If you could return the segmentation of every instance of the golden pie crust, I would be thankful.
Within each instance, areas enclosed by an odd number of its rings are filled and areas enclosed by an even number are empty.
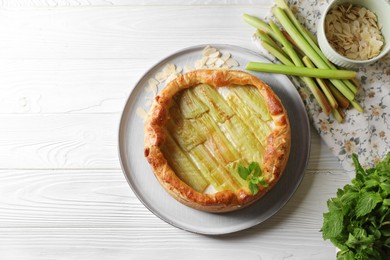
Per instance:
[[[172,81],[156,96],[145,122],[144,154],[160,184],[176,199],[180,202],[190,207],[200,210],[211,212],[227,212],[246,207],[259,199],[276,184],[283,172],[289,158],[291,136],[290,135],[290,127],[287,113],[280,100],[269,86],[253,75],[241,71],[216,69],[204,69],[192,71],[181,76]],[[184,89],[194,87],[203,83],[215,88],[238,85],[239,86],[251,85],[256,87],[263,96],[274,124],[272,131],[267,137],[267,141],[264,153],[264,160],[261,166],[262,172],[270,186],[266,188],[259,186],[259,192],[253,196],[247,189],[242,188],[233,192],[229,190],[220,191],[212,194],[201,193],[196,191],[177,177],[175,173],[169,165],[161,149],[165,139],[165,132],[168,115],[169,105],[174,95]]]

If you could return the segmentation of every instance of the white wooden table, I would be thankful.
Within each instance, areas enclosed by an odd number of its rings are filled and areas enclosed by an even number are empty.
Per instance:
[[[261,17],[269,12],[273,0],[247,0],[243,1],[225,0],[160,1],[154,0],[1,0],[0,6],[0,259],[248,259],[335,259],[335,248],[321,237],[322,215],[326,210],[326,200],[335,194],[350,179],[313,129],[310,161],[303,182],[288,204],[267,222],[244,231],[216,238],[190,233],[171,226],[148,211],[139,201],[129,187],[120,168],[117,150],[117,132],[122,109],[134,85],[144,72],[162,58],[182,48],[205,43],[233,44],[255,50],[250,38],[254,31],[241,20],[242,13],[250,13]]]

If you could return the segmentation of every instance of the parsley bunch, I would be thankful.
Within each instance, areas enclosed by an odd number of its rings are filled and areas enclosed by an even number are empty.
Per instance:
[[[264,176],[262,176],[262,171],[258,163],[256,162],[251,162],[247,168],[241,165],[238,166],[238,173],[240,177],[248,182],[248,187],[252,194],[254,195],[259,192],[258,191],[258,184],[262,185],[264,187],[268,187],[268,183],[264,180]]]
[[[337,259],[390,259],[390,152],[386,157],[373,168],[364,170],[360,164],[356,155],[352,156],[356,171],[356,177],[352,180],[352,184],[345,185],[343,189],[339,189],[337,193],[337,197],[327,201],[329,212],[324,214],[324,220],[322,230],[324,240],[328,239],[341,250],[337,253]]]

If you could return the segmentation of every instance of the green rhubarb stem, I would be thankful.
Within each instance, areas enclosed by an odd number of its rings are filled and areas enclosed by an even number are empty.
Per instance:
[[[271,20],[270,22],[270,26],[273,31],[279,40],[279,41],[283,47],[283,49],[287,54],[295,65],[295,66],[292,67],[297,68],[296,66],[301,67],[301,68],[305,66],[304,65],[300,58],[294,49],[292,44],[286,38],[279,29],[277,25]],[[309,89],[317,101],[324,112],[328,115],[330,112],[330,106],[322,92],[319,90],[313,79],[306,76],[299,75],[297,76],[301,76],[301,78],[306,85]]]
[[[318,54],[328,66],[332,69],[337,70],[337,67],[331,63],[320,49],[316,40],[316,39],[311,32],[310,32],[300,23],[286,3],[285,0],[276,0],[278,6],[283,7],[281,8],[285,11],[292,22],[307,41],[310,45]],[[355,95],[358,91],[356,87],[355,84],[348,80],[343,80],[343,82]]]
[[[364,110],[356,100],[352,100],[351,103],[354,108],[359,112],[363,112]]]
[[[293,45],[294,49],[295,50],[297,51],[299,55],[303,57],[304,56],[306,55],[302,52],[302,51],[297,45],[286,31],[282,31],[283,36]]]
[[[276,49],[287,58],[288,57],[287,55],[277,43],[265,32],[260,30],[257,30],[256,33],[256,35],[260,38],[262,42],[266,42],[270,45],[275,49]]]
[[[343,83],[355,94],[357,94],[358,90],[355,85],[351,82],[352,79],[348,80],[343,80]]]
[[[282,45],[285,51],[290,58],[296,66],[300,67],[304,67],[304,65],[296,52],[293,47],[293,46],[282,33],[279,29],[277,25],[271,20],[270,21],[270,26],[273,31],[280,40],[280,42]]]
[[[276,5],[280,8],[284,10],[284,11],[292,23],[299,32],[324,61],[325,62],[331,67],[333,66],[333,70],[337,68],[332,64],[329,61],[319,48],[317,42],[315,38],[297,19],[285,0],[275,0]]]
[[[301,78],[307,86],[315,98],[326,115],[330,115],[329,114],[331,110],[331,107],[328,102],[324,95],[318,88],[313,79],[309,77],[298,75],[295,76],[301,76]],[[309,68],[302,67],[290,66],[274,64],[250,62],[249,64],[248,62],[246,69],[251,70],[257,70],[253,68],[260,68],[257,66],[263,66],[265,65],[266,67],[270,65],[266,70],[258,70],[256,71],[270,72],[272,71],[268,69],[271,67],[276,67],[272,65],[276,65],[285,68],[292,68],[300,72],[301,70],[299,69],[307,69]],[[288,74],[283,72],[281,73],[284,74]],[[290,72],[290,70],[288,69],[286,70]],[[290,74],[288,75],[293,75],[295,74]]]
[[[362,86],[361,85],[357,78],[352,79],[350,80],[353,85],[358,88],[358,87]]]
[[[338,104],[336,100],[331,92],[323,79],[317,78],[316,79],[317,83],[320,87],[323,92],[327,98],[329,102],[329,103],[333,108],[337,108],[338,106]],[[309,68],[315,68],[314,64],[311,61],[307,56],[304,56],[302,60],[303,60],[304,64]]]
[[[310,45],[317,53],[326,64],[332,69],[338,70],[337,69],[327,58],[320,49],[316,40],[312,33],[309,32],[297,19],[285,0],[275,0],[276,5],[284,10],[290,20]],[[347,80],[343,80],[343,83],[355,94],[357,93],[357,89],[354,84]]]
[[[328,102],[326,98],[322,92],[318,89],[318,87],[313,79],[309,77],[301,77],[301,78],[308,87],[317,101],[321,108],[323,112],[328,116],[331,110],[331,107]]]
[[[275,16],[299,47],[313,62],[318,68],[325,69],[330,69],[330,67],[321,57],[311,46],[295,27],[282,9],[278,7],[271,8]],[[350,100],[353,100],[355,95],[343,82],[343,81],[335,79],[331,79],[331,82],[338,88],[340,92]]]
[[[247,70],[266,72],[271,73],[275,73],[291,75],[298,76],[319,78],[332,79],[348,79],[355,76],[356,72],[352,71],[344,70],[340,70],[336,71],[329,69],[319,69],[315,68],[299,67],[286,65],[274,64],[259,62],[249,62],[246,67]]]
[[[280,41],[271,28],[267,23],[260,19],[254,16],[252,16],[248,14],[244,14],[243,16],[243,20],[247,23],[255,28],[260,30],[268,34],[275,40],[279,42]]]
[[[315,46],[317,43],[316,39],[313,34],[308,31],[297,19],[285,0],[275,0],[276,5],[284,10],[289,18],[292,22],[297,28],[301,33],[306,38],[309,43],[313,42]]]
[[[273,46],[271,45],[267,42],[262,42],[262,46],[271,54],[276,57],[279,61],[286,65],[293,66],[294,66],[294,63],[282,53]]]
[[[349,107],[350,103],[348,99],[344,96],[342,94],[332,83],[328,81],[328,85],[329,89],[330,90],[337,101],[339,108],[345,109]]]
[[[333,108],[335,109],[331,109],[333,110],[331,111],[334,118],[340,123],[342,123],[344,120],[344,116],[342,112],[339,108],[337,109]]]

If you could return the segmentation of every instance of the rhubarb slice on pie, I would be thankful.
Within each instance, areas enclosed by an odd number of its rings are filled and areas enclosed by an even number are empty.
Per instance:
[[[176,199],[186,205],[200,210],[212,212],[228,212],[248,206],[260,198],[275,185],[282,175],[288,160],[290,149],[290,128],[287,113],[280,100],[270,87],[254,76],[241,71],[205,69],[192,71],[171,81],[156,97],[146,120],[145,127],[144,154],[160,184]],[[256,191],[250,188],[247,180],[240,176],[238,168],[247,167],[254,164],[259,165],[261,170],[261,183],[256,183]]]

